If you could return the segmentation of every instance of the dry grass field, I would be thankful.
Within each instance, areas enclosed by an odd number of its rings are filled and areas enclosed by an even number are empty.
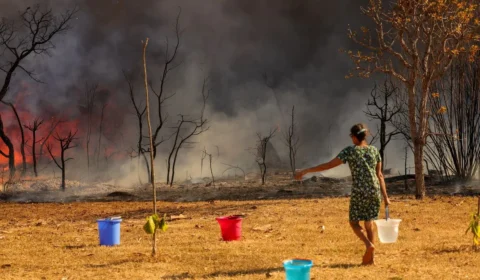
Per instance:
[[[292,200],[222,201],[186,203],[159,202],[159,212],[171,215],[183,214],[187,218],[170,222],[168,231],[158,235],[159,257],[151,258],[151,240],[142,230],[144,219],[150,212],[151,202],[96,202],[29,204],[1,203],[0,232],[0,279],[250,279],[284,279],[282,260],[297,257],[313,259],[312,279],[480,279],[480,252],[473,252],[471,246],[471,236],[463,234],[467,226],[470,212],[476,210],[476,198],[439,196],[420,202],[409,196],[393,196],[394,203],[391,208],[391,217],[403,219],[398,242],[394,244],[377,244],[376,265],[371,267],[359,267],[363,250],[361,242],[355,238],[348,224],[348,198],[296,199]],[[121,225],[121,245],[117,247],[99,247],[96,219],[120,214],[124,219]],[[220,230],[214,218],[223,214],[246,214],[243,226],[243,239],[238,242],[224,242],[220,240]],[[327,229],[323,232],[319,231],[323,224]]]

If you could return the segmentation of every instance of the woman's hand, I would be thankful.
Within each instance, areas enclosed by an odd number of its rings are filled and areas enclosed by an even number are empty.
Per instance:
[[[295,180],[301,181],[303,176],[305,175],[305,172],[302,170],[296,170],[294,178],[295,178]]]
[[[387,197],[384,199],[385,207],[388,207],[391,203],[388,197]]]

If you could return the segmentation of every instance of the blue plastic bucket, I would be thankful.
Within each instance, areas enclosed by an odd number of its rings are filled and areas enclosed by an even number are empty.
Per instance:
[[[120,243],[120,224],[122,221],[122,219],[114,219],[108,218],[106,219],[99,219],[97,220],[99,236],[100,241],[100,245],[109,246],[119,245]]]
[[[297,259],[291,259],[293,260],[288,260],[283,262],[283,265],[285,269],[286,275],[286,280],[310,280],[310,270],[313,265],[313,261],[311,260]]]

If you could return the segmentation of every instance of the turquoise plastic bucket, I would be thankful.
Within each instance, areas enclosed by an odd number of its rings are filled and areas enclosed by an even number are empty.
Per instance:
[[[119,245],[120,243],[120,224],[123,220],[119,218],[108,218],[106,219],[99,219],[97,220],[99,236],[100,241],[100,245],[109,246]]]
[[[283,265],[285,269],[286,275],[286,280],[310,280],[310,270],[313,265],[313,261],[311,260],[299,259],[291,259],[293,260],[288,260],[283,262]]]

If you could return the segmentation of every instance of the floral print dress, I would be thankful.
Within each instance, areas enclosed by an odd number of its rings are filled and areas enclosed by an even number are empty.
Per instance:
[[[341,151],[337,157],[344,163],[348,163],[352,176],[353,183],[350,202],[349,215],[350,221],[369,221],[377,219],[381,203],[380,188],[379,181],[376,172],[376,167],[378,162],[381,162],[381,158],[377,149],[373,146],[367,146],[363,147],[357,146],[349,146]]]

